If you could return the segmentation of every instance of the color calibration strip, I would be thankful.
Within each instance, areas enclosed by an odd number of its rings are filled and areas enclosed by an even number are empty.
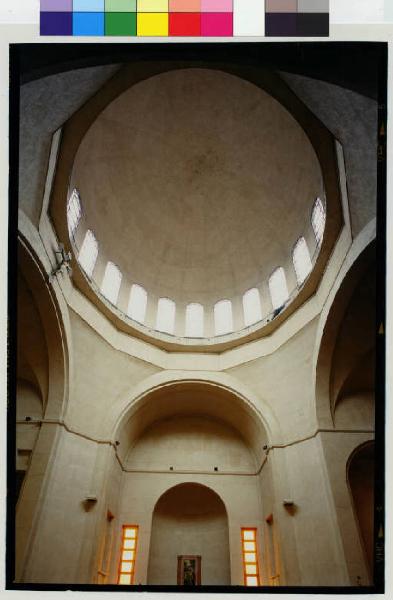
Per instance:
[[[265,28],[265,35],[269,37],[324,37],[329,35],[329,0],[266,0]]]
[[[233,36],[233,0],[41,0],[40,27],[40,35],[63,36],[191,36],[199,37],[222,36]]]

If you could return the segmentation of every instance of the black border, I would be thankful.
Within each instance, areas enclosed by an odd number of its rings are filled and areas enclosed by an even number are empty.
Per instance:
[[[386,150],[388,45],[384,42],[283,42],[223,43],[196,43],[110,44],[10,44],[9,149],[8,295],[7,428],[7,469],[6,590],[109,592],[232,593],[253,594],[257,593],[334,594],[383,594],[385,587],[384,537],[385,523],[385,363],[386,345],[385,340],[386,324]],[[132,586],[65,584],[14,584],[15,545],[14,538],[15,510],[15,405],[17,365],[16,361],[17,341],[17,263],[18,207],[19,129],[19,114],[20,84],[60,71],[115,62],[127,62],[131,60],[177,59],[203,59],[235,61],[239,64],[259,64],[269,68],[304,74],[305,66],[309,77],[321,78],[378,100],[377,226],[376,311],[376,354],[375,501],[375,528],[374,585],[366,587],[318,586],[309,587],[293,586],[247,588],[243,586],[203,586],[191,589],[186,586],[160,586],[138,585]],[[377,75],[377,94],[369,83]]]

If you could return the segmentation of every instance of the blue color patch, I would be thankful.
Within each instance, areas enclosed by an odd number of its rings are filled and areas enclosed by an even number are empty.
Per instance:
[[[102,13],[96,12],[79,12],[73,13],[73,36],[103,36],[105,32],[105,15],[103,11]]]

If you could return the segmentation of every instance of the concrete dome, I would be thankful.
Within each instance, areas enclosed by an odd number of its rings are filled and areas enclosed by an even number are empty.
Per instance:
[[[138,283],[156,297],[167,296],[180,305],[195,301],[209,306],[223,298],[232,298],[267,279],[275,267],[289,263],[294,242],[310,228],[310,213],[314,199],[323,192],[321,169],[311,143],[303,130],[285,108],[263,90],[244,80],[224,72],[195,68],[162,73],[134,85],[107,106],[90,128],[80,145],[74,164],[72,183],[79,190],[87,225],[94,231],[102,252],[117,265],[130,283]]]

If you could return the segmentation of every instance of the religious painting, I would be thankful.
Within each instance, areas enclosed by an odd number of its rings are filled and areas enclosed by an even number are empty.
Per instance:
[[[191,555],[187,555],[185,556],[178,556],[178,561],[177,584],[179,585],[192,586],[201,585],[201,556]]]

